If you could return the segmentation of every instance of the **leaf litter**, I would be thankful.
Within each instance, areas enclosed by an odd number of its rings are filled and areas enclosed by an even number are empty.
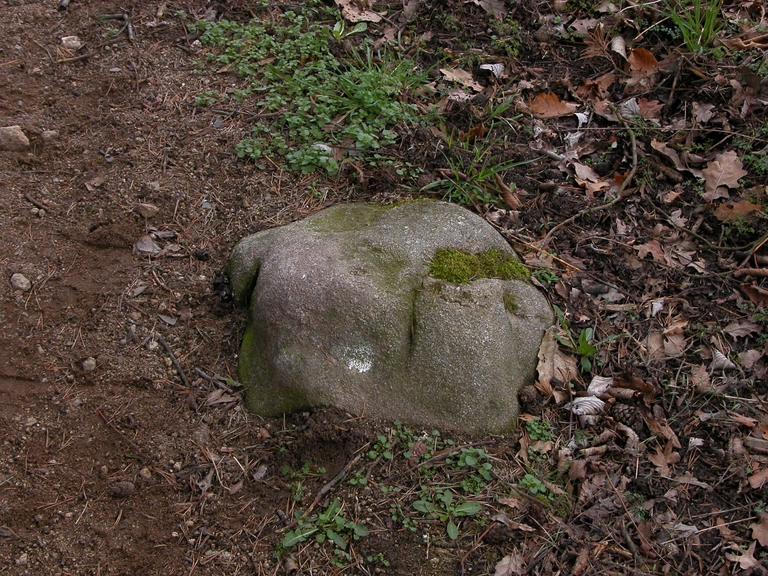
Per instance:
[[[464,203],[494,223],[532,267],[533,279],[563,312],[563,322],[546,333],[539,350],[537,381],[520,395],[522,419],[517,433],[483,440],[493,472],[480,483],[452,460],[453,449],[429,431],[403,442],[404,427],[356,428],[355,420],[321,411],[269,424],[238,448],[235,434],[220,427],[222,444],[217,454],[205,449],[162,475],[189,500],[182,505],[203,517],[203,503],[243,493],[277,501],[263,526],[248,525],[265,563],[274,559],[270,538],[279,542],[291,526],[290,514],[309,504],[302,490],[342,497],[345,508],[373,522],[377,533],[399,541],[422,573],[550,574],[555,573],[765,573],[767,553],[768,414],[766,404],[768,312],[767,259],[765,94],[760,51],[766,47],[759,2],[724,2],[722,16],[734,25],[720,32],[711,52],[688,54],[667,27],[648,25],[665,17],[654,4],[513,3],[479,0],[449,4],[412,0],[398,5],[338,0],[339,19],[368,23],[367,32],[342,39],[352,44],[365,36],[391,51],[415,54],[420,64],[437,72],[423,91],[401,96],[441,115],[437,127],[398,126],[398,142],[379,151],[393,164],[369,165],[349,154],[335,179],[312,176],[298,182],[317,192],[317,197],[302,196],[293,208],[279,204],[280,217],[298,217],[349,197],[399,202],[449,173],[477,179],[475,148],[494,166],[516,159],[532,163],[492,173],[474,195],[462,196],[431,187],[434,196]],[[334,445],[345,445],[346,462],[333,461],[336,471],[358,472],[368,484],[340,485],[299,459],[311,431],[324,440],[320,458],[330,458]],[[425,523],[413,513],[415,495],[448,518],[445,487],[483,505],[476,517],[450,518],[458,537],[446,539],[437,513]],[[213,426],[241,414],[238,394],[204,387],[184,393]],[[133,247],[152,272],[178,264],[171,258],[188,240],[173,245],[154,232],[138,236]],[[318,572],[336,570],[319,541],[287,559]],[[387,571],[373,562],[335,554],[336,561],[366,573]],[[172,332],[183,328],[180,314],[156,314]],[[233,130],[247,130],[242,110],[232,103]],[[362,445],[375,454],[364,467],[352,455]],[[355,543],[375,558],[374,536]],[[293,467],[282,481],[275,472],[274,460]],[[423,171],[408,181],[406,160]],[[395,444],[401,452],[374,448],[377,442]],[[105,182],[87,181],[86,188],[96,194]],[[272,173],[284,187],[292,180],[278,171]],[[182,529],[193,526],[192,513],[184,513]],[[198,544],[210,536],[207,527],[197,532]],[[15,532],[4,526],[3,537],[11,540]],[[721,66],[722,58],[734,59],[735,66]]]

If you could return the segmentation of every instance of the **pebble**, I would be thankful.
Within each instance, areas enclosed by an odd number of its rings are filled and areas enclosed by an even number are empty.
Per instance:
[[[146,203],[142,203],[137,206],[137,210],[140,215],[146,218],[151,218],[158,214],[159,208],[152,204]]]
[[[94,371],[97,365],[96,360],[92,357],[88,357],[83,361],[82,365],[82,369],[86,372],[89,372]]]
[[[27,565],[28,561],[28,556],[26,552],[24,552],[16,559],[15,564],[18,566]]]
[[[75,51],[82,47],[83,43],[78,36],[73,35],[69,36],[61,37],[61,42],[63,46],[69,50]]]
[[[20,273],[16,273],[12,275],[10,280],[12,285],[14,288],[25,292],[30,290],[32,286],[31,282],[27,277]]]
[[[13,126],[0,127],[0,150],[11,151],[24,151],[28,149],[30,145],[30,142],[18,124]]]
[[[140,470],[139,475],[143,480],[147,481],[151,479],[152,478],[152,474],[151,470],[147,467],[145,467]]]
[[[125,498],[129,497],[133,495],[135,491],[135,487],[133,483],[128,481],[122,481],[114,484],[109,488],[109,492],[112,497],[117,498]]]

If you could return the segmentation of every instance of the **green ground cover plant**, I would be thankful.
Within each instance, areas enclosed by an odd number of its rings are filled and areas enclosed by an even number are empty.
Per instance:
[[[245,24],[226,20],[217,22],[199,21],[193,27],[202,33],[200,41],[217,49],[209,58],[221,69],[232,70],[249,81],[249,88],[240,95],[256,100],[259,111],[251,135],[236,146],[236,153],[241,158],[258,161],[264,157],[282,157],[291,169],[305,174],[319,169],[334,174],[349,153],[365,154],[395,142],[398,136],[394,129],[398,123],[416,121],[418,114],[415,106],[402,100],[404,94],[423,84],[426,76],[413,62],[385,51],[375,51],[369,39],[356,48],[341,50],[340,41],[365,29],[361,25],[347,30],[335,11],[316,1],[311,1],[277,16],[268,13]],[[195,99],[201,104],[210,102],[210,95],[204,94]]]

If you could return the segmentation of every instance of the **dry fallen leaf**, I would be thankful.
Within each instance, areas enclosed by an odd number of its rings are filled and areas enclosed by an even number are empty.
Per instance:
[[[668,441],[663,451],[660,446],[656,448],[656,453],[648,455],[648,458],[654,465],[658,467],[662,475],[666,477],[670,477],[670,471],[669,466],[675,464],[680,461],[680,454],[674,450],[674,447],[672,441]]]
[[[748,321],[743,322],[733,322],[727,325],[723,330],[723,332],[736,338],[749,336],[755,332],[759,332],[762,331],[762,325]]]
[[[752,531],[752,537],[764,547],[768,547],[768,513],[758,513],[759,523],[752,523],[749,527]]]
[[[693,115],[696,121],[702,124],[708,122],[714,115],[713,109],[716,107],[712,104],[701,104],[697,102],[693,102]]]
[[[336,5],[341,8],[342,16],[349,21],[353,23],[366,21],[376,23],[381,21],[382,17],[375,12],[352,5],[352,0],[335,0]]]
[[[514,553],[506,556],[496,564],[494,576],[519,576],[525,573],[525,565],[522,556],[518,553]]]
[[[447,67],[445,68],[441,68],[440,71],[448,81],[456,82],[468,88],[470,88],[478,92],[482,91],[483,87],[473,79],[472,73],[459,69]]]
[[[638,71],[646,75],[651,75],[658,71],[658,61],[652,53],[646,49],[642,48],[634,48],[631,51],[627,59],[630,65],[630,69],[634,71]]]
[[[713,359],[709,369],[714,370],[726,370],[735,369],[736,365],[726,356],[717,349],[713,349]]]
[[[507,514],[503,512],[499,512],[490,519],[493,521],[498,522],[503,524],[512,530],[520,530],[524,532],[535,532],[536,529],[526,524],[516,522],[510,519]]]
[[[483,8],[488,13],[494,16],[498,20],[502,20],[507,12],[505,5],[504,0],[472,0],[473,3]]]
[[[713,214],[720,220],[724,222],[728,222],[733,221],[753,213],[762,211],[763,207],[758,204],[754,204],[746,200],[735,202],[729,202],[718,205]]]
[[[575,358],[561,352],[557,342],[554,337],[555,326],[551,326],[545,333],[542,340],[538,354],[539,361],[537,368],[539,382],[547,386],[549,386],[551,380],[556,379],[561,382],[564,383],[577,379],[578,375],[577,363]]]
[[[699,178],[704,178],[702,171],[696,168],[690,168],[683,163],[677,151],[672,148],[665,143],[653,139],[651,142],[651,147],[667,157],[679,171],[685,170]]]
[[[639,258],[644,259],[648,254],[652,254],[653,260],[666,263],[666,260],[662,246],[657,240],[650,240],[652,241],[633,247],[638,253]]]
[[[143,235],[134,245],[135,251],[140,252],[152,254],[156,254],[161,251],[160,247],[154,241],[151,236],[147,235]]]
[[[641,98],[638,102],[638,108],[640,116],[646,119],[652,119],[661,120],[661,111],[665,104],[656,100],[649,100],[645,98]]]
[[[712,201],[718,198],[729,198],[728,188],[739,188],[738,180],[743,177],[748,175],[747,171],[743,170],[743,165],[736,152],[731,150],[718,155],[714,160],[708,163],[706,168],[702,172],[705,179],[704,187],[706,192],[701,196],[707,201]]]
[[[530,104],[530,108],[534,115],[543,118],[550,118],[568,115],[572,114],[580,106],[576,103],[566,102],[562,101],[553,93],[539,93]]]
[[[725,555],[727,559],[738,563],[742,570],[746,570],[760,566],[760,561],[754,558],[754,554],[756,546],[756,541],[753,541],[748,550],[744,551],[734,544],[729,549],[735,550],[738,554],[732,554],[726,553]]]
[[[626,48],[626,43],[622,36],[617,36],[612,39],[610,44],[611,50],[622,56],[625,60],[627,59]]]
[[[572,402],[565,407],[570,409],[572,413],[577,416],[591,416],[599,414],[603,409],[605,405],[604,401],[594,396],[574,398]]]
[[[766,468],[748,477],[748,481],[750,485],[754,490],[758,490],[768,483],[768,468]],[[763,534],[764,540],[758,539],[762,545],[768,547],[768,515],[765,515],[766,517],[761,524],[762,524],[761,534]],[[753,532],[754,534],[754,527]]]

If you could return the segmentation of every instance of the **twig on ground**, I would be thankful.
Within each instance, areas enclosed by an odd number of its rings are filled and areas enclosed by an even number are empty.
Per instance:
[[[228,392],[233,393],[235,392],[231,388],[224,384],[214,377],[207,374],[201,370],[195,367],[193,369],[198,375],[207,380],[213,384],[217,387]]]
[[[745,275],[756,277],[768,277],[768,268],[743,268],[734,271],[733,274],[737,277]]]
[[[541,249],[546,246],[554,233],[559,229],[574,222],[580,218],[588,214],[604,210],[612,206],[624,198],[624,192],[632,181],[637,169],[638,164],[637,145],[635,134],[616,106],[611,103],[610,107],[629,134],[632,150],[632,161],[631,170],[620,185],[615,196],[612,200],[600,205],[587,208],[577,213],[556,225],[546,234],[540,245]]]
[[[493,521],[480,536],[475,542],[468,552],[462,557],[461,562],[461,569],[463,575],[465,572],[465,564],[470,555],[481,545],[485,536],[500,522]]]
[[[49,207],[34,199],[30,194],[31,193],[25,193],[24,196],[25,199],[36,207],[42,210],[49,210]]]
[[[165,350],[171,359],[174,366],[182,381],[183,385],[187,388],[191,388],[190,384],[185,373],[172,350],[169,345],[162,336],[158,336],[157,340]]]
[[[340,473],[329,482],[321,488],[308,508],[303,514],[304,517],[308,516],[326,494],[335,486],[342,481],[352,468],[363,456],[366,445],[361,448],[357,456],[356,456],[344,467]]]
[[[675,228],[692,236],[703,243],[707,249],[722,251],[732,251],[739,252],[749,250],[750,254],[754,252],[768,240],[768,233],[756,241],[743,246],[733,247],[717,245],[711,242],[693,230],[679,225],[674,220],[668,213],[655,204],[651,198],[645,196],[644,198],[649,202],[654,209],[662,214],[666,218],[667,222]]]
[[[137,456],[140,460],[145,462],[149,460],[144,454],[141,448],[134,442],[123,433],[108,420],[100,409],[101,408],[96,408],[96,412],[109,427],[120,436],[120,438],[126,442],[131,448],[137,452]]]
[[[462,449],[476,446],[493,444],[493,440],[487,440],[485,441],[480,441],[458,446],[442,452],[416,465],[409,468],[403,472],[389,477],[382,481],[385,483],[389,483],[402,477],[413,471],[426,465],[435,462],[445,459],[461,451]]]

